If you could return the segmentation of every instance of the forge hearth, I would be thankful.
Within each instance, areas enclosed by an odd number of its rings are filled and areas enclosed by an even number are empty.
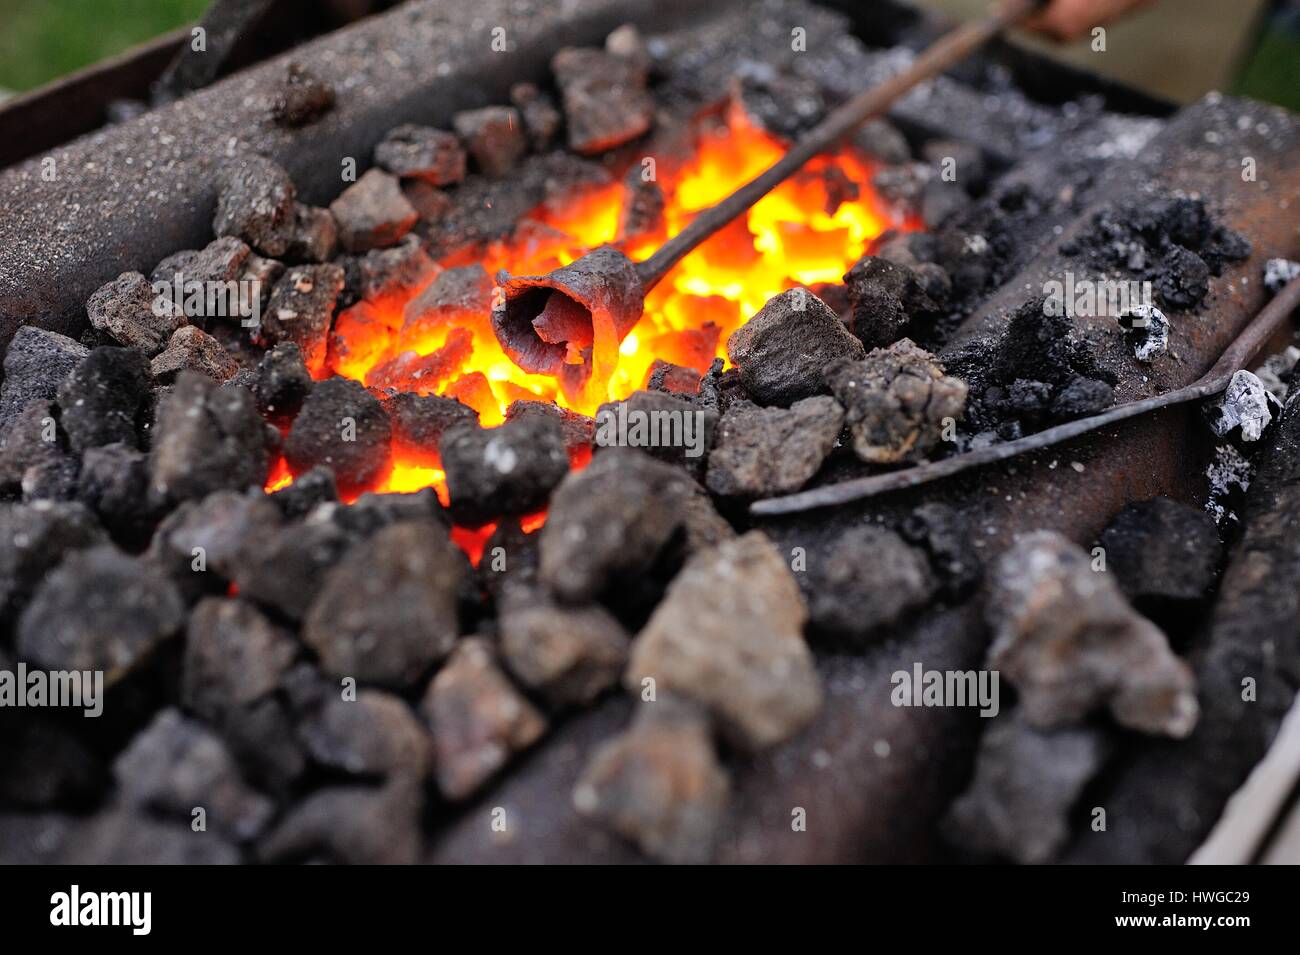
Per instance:
[[[615,262],[640,297],[637,266],[708,207],[767,168],[834,105],[906,66],[939,24],[895,10],[888,28],[801,0],[716,5],[590,0],[563,7],[416,0],[55,151],[53,182],[33,162],[0,172],[0,335],[0,670],[87,670],[103,676],[102,719],[60,709],[0,710],[0,860],[117,862],[1186,860],[1265,749],[1293,695],[1300,653],[1288,611],[1300,579],[1294,494],[1300,427],[1290,330],[1236,378],[1220,411],[1167,409],[1023,457],[868,501],[763,516],[760,502],[1007,442],[1196,380],[1294,272],[1298,120],[1282,110],[1215,94],[1177,111],[997,47],[909,94],[680,261],[645,297],[642,317],[589,293],[592,261]],[[1108,808],[1124,838],[1096,840],[1082,821],[1083,795]],[[498,69],[484,67],[496,23],[508,24]],[[930,702],[930,676],[971,699]],[[1244,677],[1256,682],[1259,706],[1239,709]],[[1137,290],[1119,309],[1106,282]]]

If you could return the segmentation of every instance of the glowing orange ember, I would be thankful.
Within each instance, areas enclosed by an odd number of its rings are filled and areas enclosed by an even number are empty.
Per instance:
[[[837,281],[885,228],[904,225],[875,198],[868,185],[874,166],[862,155],[848,149],[818,158],[683,260],[647,297],[644,317],[621,344],[618,369],[609,383],[606,400],[617,400],[644,386],[656,358],[704,372],[716,356],[725,359],[726,338],[773,296],[798,285]],[[484,426],[500,425],[510,404],[518,399],[547,400],[591,416],[600,401],[574,405],[558,388],[554,378],[523,372],[504,354],[492,330],[489,315],[463,315],[436,325],[405,323],[403,301],[362,302],[337,316],[326,373],[352,378],[378,389],[400,380],[403,390],[451,396],[476,409]],[[628,257],[640,262],[694,217],[770,166],[783,152],[782,144],[733,110],[727,117],[700,122],[694,154],[674,164],[660,158],[655,174],[665,197],[664,231],[622,243]],[[458,252],[438,262],[439,270],[480,262],[489,273],[540,274],[569,263],[598,245],[620,242],[617,233],[625,186],[618,181],[604,187],[580,190],[561,206],[553,200],[526,217],[511,236],[478,250]],[[405,458],[398,448],[393,469],[379,491],[410,491],[432,486],[446,499],[442,471]],[[462,542],[471,553],[479,551],[492,529],[489,525]],[[284,486],[292,479],[280,467],[267,489]]]

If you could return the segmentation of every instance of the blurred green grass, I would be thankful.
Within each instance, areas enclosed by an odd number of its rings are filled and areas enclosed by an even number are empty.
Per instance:
[[[1300,36],[1284,29],[1278,24],[1267,29],[1253,53],[1248,59],[1233,89],[1235,93],[1275,103],[1300,113]]]
[[[0,0],[0,89],[15,91],[28,90],[182,25],[198,20],[209,0]]]
[[[0,0],[0,91],[16,92],[31,89],[199,18],[210,0]],[[1276,21],[1267,28],[1254,50],[1249,52],[1232,88],[1237,93],[1277,103],[1300,112],[1300,37]]]

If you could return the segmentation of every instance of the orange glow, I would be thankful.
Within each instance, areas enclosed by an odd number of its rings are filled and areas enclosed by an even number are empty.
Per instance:
[[[286,461],[282,456],[277,456],[271,467],[264,489],[266,493],[271,493],[288,486],[293,482],[293,475],[290,471]]]
[[[746,215],[687,255],[647,297],[644,316],[619,348],[619,365],[608,386],[606,400],[617,400],[644,386],[656,358],[704,372],[716,356],[725,359],[726,338],[773,296],[798,285],[835,282],[867,251],[870,241],[890,227],[909,228],[876,200],[868,184],[875,168],[863,155],[847,149],[817,159],[756,204]],[[635,261],[643,260],[696,215],[766,169],[781,156],[784,146],[733,109],[725,118],[713,117],[698,124],[695,153],[680,161],[660,159],[655,173],[665,198],[663,230],[619,242],[618,224],[625,188],[620,181],[549,201],[526,216],[512,235],[480,249],[460,251],[439,261],[437,271],[479,262],[493,278],[501,268],[513,274],[541,274],[568,263],[598,245],[616,243]],[[591,416],[600,400],[572,405],[551,377],[523,372],[504,354],[491,329],[489,315],[466,315],[442,325],[404,325],[403,301],[361,302],[339,314],[331,340],[327,372],[358,380],[377,390],[389,386],[454,397],[477,410],[485,427],[501,424],[509,404],[522,398],[551,401]],[[405,492],[433,485],[446,498],[442,471],[400,454],[380,490]],[[480,552],[491,525],[459,540],[473,555]],[[280,469],[267,489],[284,486],[291,479]],[[524,522],[529,531],[541,525],[541,514]]]

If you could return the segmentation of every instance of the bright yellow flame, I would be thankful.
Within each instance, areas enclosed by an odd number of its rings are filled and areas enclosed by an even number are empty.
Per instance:
[[[644,386],[656,358],[704,372],[716,356],[725,359],[726,338],[773,296],[797,285],[836,282],[887,227],[907,227],[878,205],[868,185],[873,168],[866,158],[849,150],[813,159],[803,170],[755,204],[747,214],[684,258],[647,297],[643,319],[624,340],[605,398],[615,401]],[[491,330],[487,314],[467,323],[469,339],[449,328],[402,334],[402,302],[360,303],[337,318],[328,370],[359,381],[382,372],[387,362],[423,359],[421,376],[405,386],[412,390],[453,396],[477,410],[484,426],[499,425],[509,404],[522,398],[546,400],[592,415],[600,397],[575,406],[550,377],[525,373],[506,356]],[[725,119],[701,123],[695,153],[677,165],[659,161],[660,186],[665,195],[664,226],[659,234],[635,237],[623,246],[630,258],[640,262],[696,216],[766,169],[783,154],[784,145],[733,110]],[[570,262],[598,245],[616,242],[624,186],[618,183],[584,189],[532,211],[509,238],[491,244],[477,256],[465,250],[439,261],[440,269],[480,262],[492,276],[502,268],[513,274],[541,274]],[[380,489],[394,491],[436,486],[445,498],[443,475],[439,469],[398,462]],[[287,472],[274,476],[278,487],[288,482]]]

